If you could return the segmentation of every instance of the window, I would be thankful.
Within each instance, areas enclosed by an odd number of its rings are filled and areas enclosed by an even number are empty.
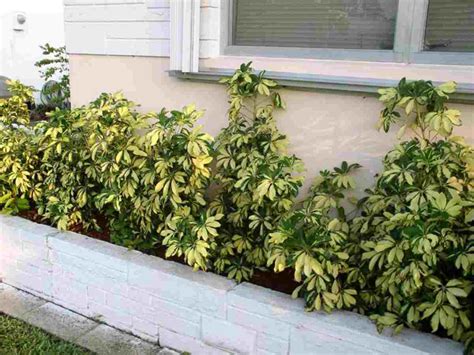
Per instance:
[[[364,1],[342,0],[295,0],[291,1],[283,0],[237,0],[235,4],[235,28],[233,41],[234,45],[251,46],[296,47],[315,48],[366,49],[393,49],[398,0],[368,0]]]
[[[228,41],[224,45],[224,54],[233,55],[248,55],[328,59],[451,64],[474,64],[474,0],[229,0],[229,32]]]
[[[431,0],[429,3],[424,46],[424,50],[429,51],[452,52],[474,52],[474,1],[466,0]]]

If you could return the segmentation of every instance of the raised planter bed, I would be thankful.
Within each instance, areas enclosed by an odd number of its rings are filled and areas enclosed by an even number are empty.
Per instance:
[[[462,354],[463,344],[407,329],[397,336],[379,335],[373,323],[366,317],[351,312],[317,313],[305,313],[301,300],[293,300],[287,295],[247,283],[239,284],[214,274],[193,271],[190,267],[144,254],[71,232],[64,232],[20,218],[0,215],[0,278],[2,282],[32,293],[88,317],[97,318],[108,324],[168,347],[197,354],[225,354],[232,353],[257,354]]]

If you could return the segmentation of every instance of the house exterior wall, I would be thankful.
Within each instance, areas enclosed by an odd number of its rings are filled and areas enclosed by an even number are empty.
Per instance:
[[[373,175],[381,169],[381,157],[396,143],[396,128],[393,133],[386,134],[377,130],[376,125],[381,105],[376,98],[357,94],[326,92],[311,92],[295,90],[283,90],[282,96],[287,101],[287,110],[277,114],[279,128],[288,136],[290,152],[304,160],[308,185],[321,169],[330,169],[344,160],[351,162],[358,162],[364,166],[357,174],[360,190],[373,184]],[[77,106],[85,104],[104,92],[122,91],[128,98],[141,105],[140,111],[159,111],[163,106],[169,109],[180,108],[186,104],[195,103],[197,107],[206,111],[200,122],[210,134],[215,135],[226,125],[227,97],[224,85],[186,81],[168,76],[169,58],[120,56],[72,55],[70,59],[71,69],[72,103]],[[464,126],[456,130],[457,134],[465,136],[474,144],[474,111],[472,106],[455,104],[461,110]]]
[[[42,52],[39,46],[48,43],[56,47],[64,45],[64,28],[63,7],[62,0],[50,0],[46,1],[30,0],[1,0],[0,5],[0,75],[13,79],[17,79],[28,85],[31,85],[38,89],[42,87],[44,81],[40,78],[37,67],[33,66],[36,61],[40,60],[42,56]],[[23,26],[19,26],[16,20],[16,14],[22,13],[27,19]]]
[[[170,57],[170,0],[64,0],[65,8],[65,26],[67,34],[67,46],[70,53],[94,54],[103,55],[128,55]],[[200,55],[203,59],[217,54],[219,43],[219,31],[214,31],[219,19],[219,1],[201,0]]]
[[[126,96],[141,105],[140,110],[144,111],[179,108],[192,102],[207,111],[201,121],[206,131],[215,135],[226,125],[227,97],[223,85],[188,81],[169,76],[170,64],[170,0],[65,0],[66,44],[70,54],[72,102],[75,106],[85,104],[103,92],[123,91]],[[358,172],[359,191],[373,184],[373,175],[381,170],[381,157],[396,143],[395,133],[386,134],[376,131],[376,125],[381,105],[375,97],[353,92],[284,90],[283,95],[287,102],[287,110],[277,115],[279,127],[289,138],[291,152],[303,159],[307,170],[306,188],[321,169],[330,169],[343,161],[358,162],[365,167]],[[223,22],[220,0],[200,0],[200,67],[214,69],[236,68],[240,63],[253,60],[255,69],[266,69],[278,72],[303,73],[397,80],[404,76],[410,79],[428,79],[438,81],[474,82],[474,66],[409,65],[405,64],[304,60],[279,58],[228,57],[219,55],[219,51]],[[474,111],[471,105],[453,104],[462,111],[464,126],[455,132],[474,143]]]

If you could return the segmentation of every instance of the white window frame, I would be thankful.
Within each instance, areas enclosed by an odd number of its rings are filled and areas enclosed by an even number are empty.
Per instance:
[[[428,11],[429,0],[399,0],[393,50],[382,50],[310,48],[276,47],[248,46],[238,46],[232,44],[232,33],[234,26],[234,13],[235,0],[222,0],[222,13],[223,25],[221,29],[221,54],[231,56],[251,56],[314,59],[389,62],[404,63],[463,65],[474,65],[474,53],[462,52],[445,52],[423,51],[427,15]]]

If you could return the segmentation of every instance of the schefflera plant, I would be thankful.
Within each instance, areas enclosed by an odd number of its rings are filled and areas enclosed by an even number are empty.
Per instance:
[[[271,232],[275,229],[283,215],[290,210],[304,178],[297,174],[303,170],[301,161],[293,155],[287,155],[286,150],[287,142],[285,136],[278,131],[274,115],[275,110],[284,108],[284,104],[280,96],[276,82],[265,78],[265,73],[254,74],[249,62],[241,66],[232,77],[220,80],[228,87],[230,107],[228,114],[229,122],[216,139],[217,159],[215,181],[218,187],[217,193],[211,205],[211,209],[214,213],[223,214],[222,226],[216,239],[216,251],[214,257],[214,267],[217,272],[227,274],[229,278],[239,281],[250,279],[256,267],[265,267],[267,255],[266,243]]]
[[[91,229],[98,229],[97,218],[109,213],[102,200],[104,192],[109,191],[107,182],[120,180],[121,174],[120,168],[115,159],[117,151],[135,140],[139,130],[147,127],[146,116],[133,111],[134,103],[124,98],[121,93],[115,94],[103,94],[87,105],[72,110],[58,109],[49,113],[49,120],[38,125],[42,155],[41,173],[44,177],[44,186],[42,198],[36,202],[40,214],[60,229],[65,230],[79,226],[86,230]],[[125,195],[120,190],[116,195],[118,202]],[[112,220],[115,216],[108,215]],[[126,191],[130,191],[127,184]],[[115,223],[110,224],[115,227]]]
[[[8,81],[7,86],[12,96],[0,101],[0,213],[13,214],[29,208],[29,201],[38,196],[39,192],[35,186],[35,182],[40,179],[37,170],[39,162],[38,143],[33,129],[30,125],[28,103],[33,102],[33,89],[22,84],[18,81]]]
[[[350,234],[349,222],[342,203],[345,199],[345,193],[349,190],[354,188],[355,184],[352,174],[360,165],[343,162],[341,167],[336,167],[333,171],[323,170],[315,180],[308,196],[301,207],[292,211],[279,223],[278,230],[272,233],[268,243],[269,249],[268,266],[274,265],[274,272],[281,272],[289,268],[294,271],[294,279],[301,284],[293,292],[293,298],[300,296],[304,298],[306,302],[307,310],[323,310],[328,312],[334,309],[353,309],[357,302],[357,292],[349,280],[349,274],[356,269],[353,256],[357,255],[359,248],[357,239]]]
[[[92,116],[92,110],[90,107],[70,110],[63,110],[57,109],[49,113],[48,121],[39,123],[36,127],[39,141],[39,149],[41,153],[41,163],[39,170],[43,181],[37,185],[42,192],[35,202],[39,215],[61,230],[68,230],[80,226],[85,230],[92,228],[97,229],[96,217],[98,213],[94,200],[101,189],[100,183],[95,178],[99,175],[89,176],[88,170],[93,164],[90,148],[87,142],[91,132],[91,125],[96,118]]]
[[[387,132],[394,122],[402,124],[400,138],[405,130],[411,130],[412,138],[399,144],[384,157],[383,170],[365,201],[362,216],[354,220],[353,232],[361,235],[362,260],[360,266],[366,276],[361,294],[362,300],[380,329],[389,326],[399,332],[404,326],[440,333],[468,343],[473,339],[472,327],[474,308],[472,300],[474,252],[474,149],[461,138],[452,135],[453,127],[461,124],[459,111],[447,107],[448,95],[454,92],[456,85],[452,82],[436,87],[430,82],[422,81],[409,82],[402,80],[396,88],[382,89],[380,99],[385,105],[380,118],[381,127]]]
[[[114,240],[118,243],[140,249],[149,250],[160,244],[167,246],[166,256],[184,256],[187,263],[195,268],[207,269],[210,249],[214,247],[213,240],[217,234],[221,215],[211,215],[206,209],[205,193],[210,181],[210,165],[212,161],[212,137],[202,131],[201,127],[196,125],[196,121],[203,114],[192,105],[186,107],[181,111],[176,110],[169,112],[163,109],[160,113],[138,114],[133,103],[127,101],[112,112],[114,116],[108,118],[109,123],[97,123],[89,140],[93,160],[99,171],[93,171],[103,185],[103,190],[96,198],[99,209],[104,209],[111,220],[111,229]],[[104,116],[103,107],[100,115]]]

